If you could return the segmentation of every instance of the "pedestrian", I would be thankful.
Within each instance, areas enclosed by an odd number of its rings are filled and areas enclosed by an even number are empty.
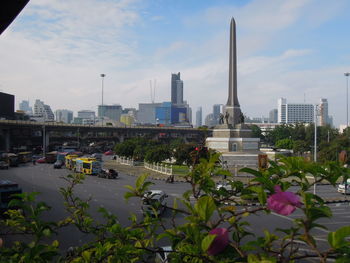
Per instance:
[[[34,157],[33,156],[32,161],[33,165],[36,165],[36,161]]]

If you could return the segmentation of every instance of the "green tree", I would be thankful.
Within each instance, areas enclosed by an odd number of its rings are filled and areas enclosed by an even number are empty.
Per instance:
[[[148,150],[146,154],[144,159],[148,162],[153,163],[153,162],[158,163],[160,163],[172,157],[172,152],[169,146],[165,145],[158,145],[160,146],[156,146]]]
[[[292,148],[294,153],[299,156],[306,152],[311,150],[310,145],[308,144],[303,140],[296,140],[294,141],[293,142],[293,148]]]
[[[275,145],[277,148],[284,149],[293,149],[293,146],[294,144],[292,139],[286,138],[288,139],[281,139],[277,141]]]
[[[183,144],[178,146],[174,151],[173,155],[176,160],[176,164],[180,165],[184,164],[191,165],[192,161],[192,157],[191,157],[190,153],[195,149],[196,145],[192,143],[188,144]]]
[[[250,127],[252,131],[252,137],[256,138],[260,138],[261,140],[265,140],[265,136],[263,135],[261,130],[260,127],[259,127],[256,125],[251,125]]]

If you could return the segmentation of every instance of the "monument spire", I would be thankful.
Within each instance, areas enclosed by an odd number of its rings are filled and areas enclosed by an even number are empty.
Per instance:
[[[231,19],[230,28],[230,37],[229,58],[229,89],[228,100],[226,105],[228,106],[235,107],[240,107],[238,100],[237,93],[237,61],[236,40],[236,26],[234,18]]]

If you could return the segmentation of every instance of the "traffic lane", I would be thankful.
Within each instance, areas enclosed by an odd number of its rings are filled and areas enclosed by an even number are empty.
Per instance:
[[[116,215],[120,223],[124,226],[130,225],[129,216],[135,213],[140,219],[142,216],[140,198],[132,198],[127,202],[125,202],[124,195],[127,190],[123,185],[135,185],[136,177],[133,177],[120,174],[119,178],[115,180],[100,178],[93,176],[87,176],[82,184],[75,187],[75,195],[83,199],[91,198],[89,213],[95,218],[99,220],[103,220],[101,214],[97,212],[99,207],[104,207],[110,212]],[[41,193],[37,197],[37,201],[43,201],[52,207],[51,211],[43,214],[45,220],[59,221],[68,215],[63,204],[63,198],[59,190],[60,187],[67,187],[67,182],[60,177],[68,175],[71,171],[64,169],[53,169],[52,165],[46,164],[39,165],[27,165],[9,170],[7,174],[1,173],[0,178],[7,179],[17,182],[25,192],[29,192],[36,191]],[[71,246],[76,246],[92,238],[80,232],[75,227],[71,226],[59,230],[58,239],[62,245],[63,250]],[[154,181],[155,185],[150,188],[155,189],[163,189],[164,186],[168,190],[169,198],[169,206],[173,196],[181,193],[184,188],[180,183],[176,183],[168,185],[161,181]],[[168,210],[164,215],[164,219],[172,217]],[[159,182],[162,186],[157,185]],[[177,218],[181,217],[178,214]]]

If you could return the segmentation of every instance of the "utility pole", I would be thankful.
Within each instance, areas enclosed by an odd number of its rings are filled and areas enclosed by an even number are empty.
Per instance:
[[[102,126],[103,126],[104,110],[103,103],[104,103],[103,99],[104,91],[104,77],[107,75],[103,74],[100,74],[100,75],[102,79],[102,99],[101,112],[102,122]]]

